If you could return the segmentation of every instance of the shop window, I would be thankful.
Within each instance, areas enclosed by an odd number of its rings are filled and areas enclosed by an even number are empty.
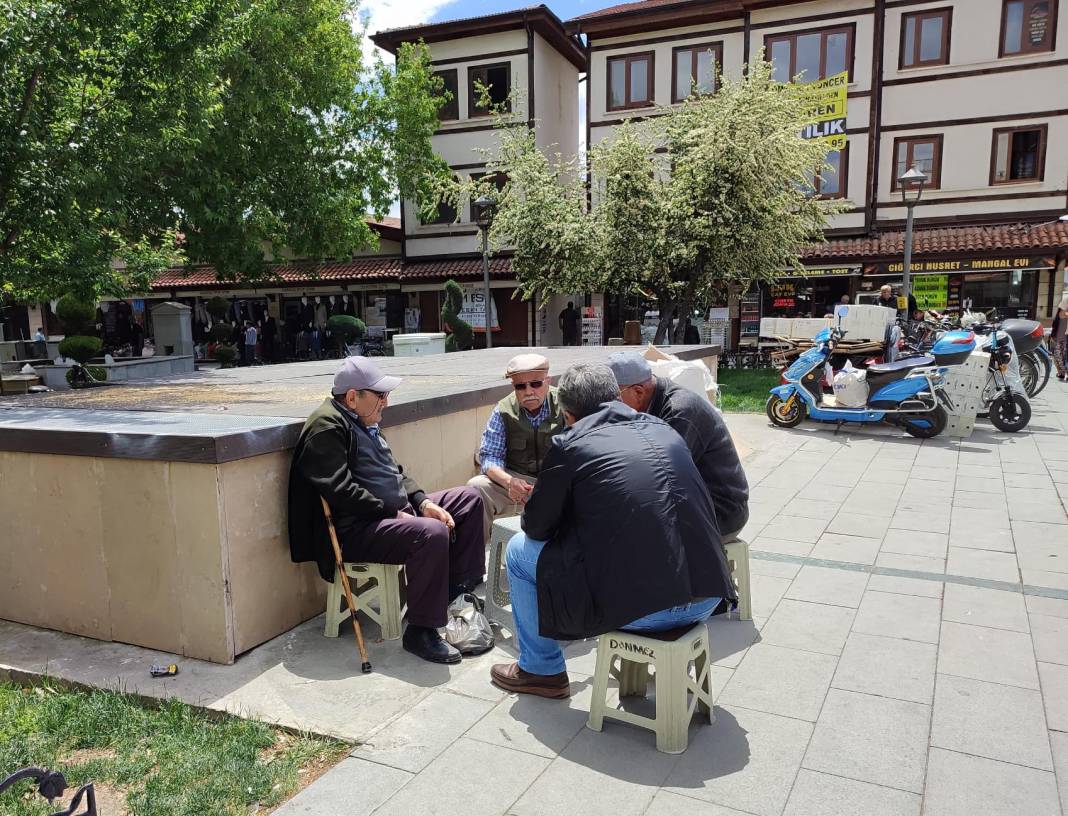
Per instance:
[[[434,76],[440,78],[443,83],[442,94],[445,100],[438,112],[439,121],[459,120],[458,85],[458,73],[456,69],[435,72]]]
[[[950,35],[951,9],[927,10],[903,15],[899,64],[900,68],[942,65],[948,64]]]
[[[997,184],[1030,181],[1042,181],[1044,174],[1044,164],[1046,144],[1047,125],[1016,128],[994,129],[991,169],[991,184]]]
[[[511,89],[511,69],[510,62],[469,67],[468,72],[469,98],[469,117],[489,116],[494,108],[499,107],[505,111],[511,111],[510,93]],[[487,88],[490,102],[488,108],[481,105],[477,85],[482,85]]]
[[[802,83],[813,82],[851,69],[853,60],[853,26],[778,35],[770,35],[765,38],[765,50],[767,57],[773,64],[773,79],[782,82],[789,82],[799,75]]]
[[[688,46],[673,49],[673,102],[680,102],[688,98],[695,91],[700,94],[710,94],[715,92],[717,66],[722,66],[722,43],[710,43],[697,46]]]
[[[609,58],[607,62],[608,73],[607,98],[607,110],[621,110],[653,105],[654,66],[654,56],[652,51],[636,54],[630,54]]]
[[[1053,50],[1057,11],[1057,0],[1004,0],[1001,31],[1000,56],[1049,52]]]
[[[497,172],[491,174],[487,180],[493,184],[498,194],[502,191],[508,180],[508,174]],[[481,213],[481,209],[472,201],[470,205],[470,219],[472,223],[478,223]],[[473,173],[470,180],[477,181],[487,177],[487,173]]]
[[[987,311],[996,309],[1000,318],[1017,317],[1027,317],[1032,314],[1037,301],[1038,285],[1038,272],[1033,270],[1014,270],[964,275],[961,289],[962,302],[969,303],[974,310]]]
[[[942,158],[943,135],[937,135],[906,137],[895,139],[894,148],[894,171],[890,188],[895,191],[900,189],[897,179],[912,167],[916,167],[927,176],[928,180],[924,185],[924,189],[939,189]]]

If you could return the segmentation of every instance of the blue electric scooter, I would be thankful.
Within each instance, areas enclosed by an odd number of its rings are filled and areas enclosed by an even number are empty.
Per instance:
[[[962,363],[976,347],[975,335],[969,331],[947,331],[934,345],[930,353],[867,367],[868,401],[864,407],[840,407],[825,403],[822,385],[825,365],[845,333],[840,327],[823,329],[814,338],[815,346],[802,354],[783,373],[784,384],[772,389],[766,407],[767,418],[780,427],[795,427],[807,417],[818,421],[867,423],[886,422],[897,425],[914,437],[931,438],[942,432],[948,422],[947,410],[952,411],[954,406],[944,387],[946,367]]]

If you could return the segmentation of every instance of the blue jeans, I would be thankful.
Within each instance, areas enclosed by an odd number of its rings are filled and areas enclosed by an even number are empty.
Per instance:
[[[556,640],[541,636],[539,632],[539,615],[536,582],[537,561],[546,542],[532,539],[518,532],[508,543],[506,559],[519,660],[520,668],[527,672],[540,675],[551,675],[565,671],[565,662],[562,649]],[[646,632],[662,631],[708,619],[719,603],[720,598],[709,598],[649,614],[622,627],[627,631]]]

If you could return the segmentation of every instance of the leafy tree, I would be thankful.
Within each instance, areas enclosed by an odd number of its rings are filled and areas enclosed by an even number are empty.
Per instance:
[[[448,280],[445,285],[445,301],[441,313],[443,326],[449,334],[446,339],[446,352],[470,350],[473,346],[473,330],[471,325],[459,317],[463,303],[463,295],[462,288],[453,280]]]
[[[297,4],[268,0],[78,0],[4,0],[0,30],[0,293],[39,300],[69,291],[87,297],[144,290],[158,270],[181,261],[213,263],[223,279],[257,280],[267,275],[264,246],[313,259],[343,256],[378,240],[365,223],[366,213],[385,214],[396,192],[420,199],[443,166],[429,148],[440,100],[425,46],[406,47],[398,56],[396,69],[364,63],[354,0],[308,0]]]
[[[649,290],[657,296],[661,317],[656,341],[665,340],[674,311],[681,317],[726,297],[729,286],[776,278],[786,268],[802,265],[798,254],[805,244],[822,240],[827,217],[848,205],[813,196],[813,177],[828,170],[825,145],[800,137],[808,106],[802,87],[772,81],[770,64],[757,59],[739,82],[723,77],[714,95],[694,95],[681,105],[660,109],[661,115],[634,126],[622,126],[612,138],[590,150],[593,210],[583,208],[585,197],[575,161],[543,156],[526,127],[506,127],[489,167],[509,176],[490,233],[494,246],[514,248],[513,267],[525,295],[601,290],[623,294]],[[680,320],[673,340],[683,342],[684,320]],[[473,195],[474,187],[458,188],[456,196]]]

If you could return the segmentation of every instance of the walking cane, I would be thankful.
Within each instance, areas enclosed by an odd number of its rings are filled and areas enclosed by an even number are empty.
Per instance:
[[[346,598],[354,631],[362,661],[361,673],[370,673],[373,667],[369,661],[362,635],[362,630],[356,615],[356,609],[347,574],[344,570],[342,554],[332,519],[331,510],[325,498],[320,497],[327,523],[328,530],[335,556],[336,563]]]

